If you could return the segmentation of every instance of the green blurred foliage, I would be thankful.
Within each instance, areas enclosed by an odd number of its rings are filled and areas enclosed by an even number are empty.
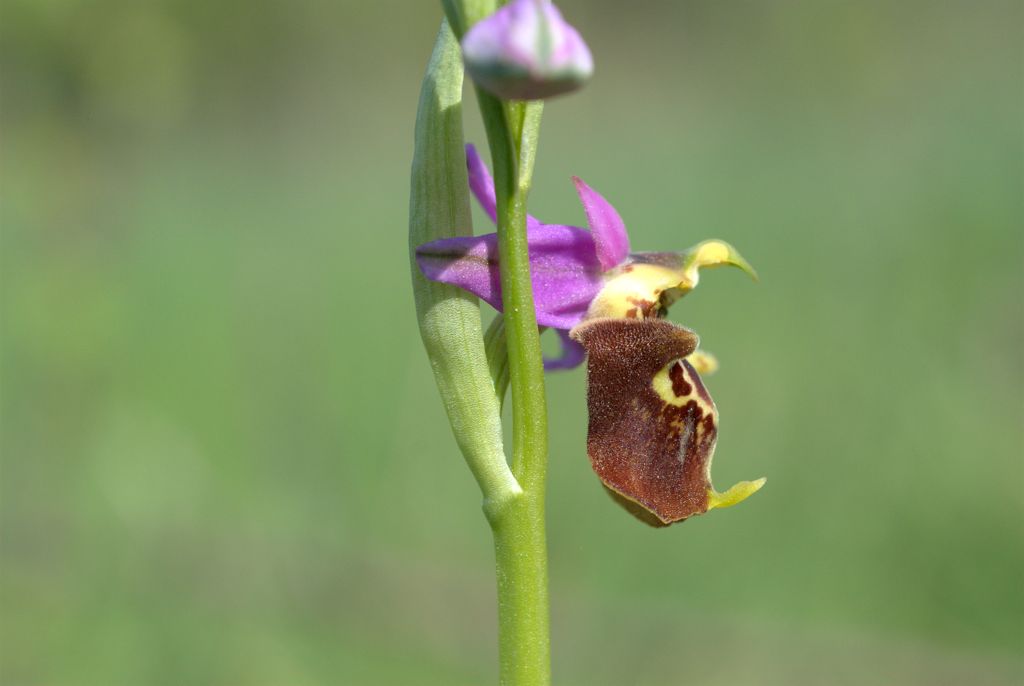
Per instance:
[[[491,550],[475,487],[454,449],[417,339],[405,252],[408,167],[418,86],[440,16],[435,3],[152,0],[5,0],[0,31],[2,66],[2,620],[0,682],[13,685],[262,684],[480,684],[495,678],[495,624]],[[556,680],[561,684],[1020,684],[1024,607],[1022,534],[1024,213],[1022,11],[1019,2],[805,0],[622,4],[568,0],[562,6],[596,53],[597,77],[583,93],[551,103],[546,115],[531,208],[547,221],[583,222],[568,176],[578,174],[616,203],[638,249],[679,249],[711,236],[734,242],[762,273],[760,285],[728,271],[711,272],[671,316],[697,330],[724,365],[709,381],[724,421],[714,474],[720,486],[766,474],[768,486],[744,505],[666,530],[647,530],[608,501],[586,463],[583,372],[549,377],[552,446],[549,500]]]

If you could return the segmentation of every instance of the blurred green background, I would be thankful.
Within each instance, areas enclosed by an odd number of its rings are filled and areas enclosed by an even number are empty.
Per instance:
[[[2,17],[2,621],[0,681],[11,686],[486,684],[496,678],[493,561],[476,489],[451,440],[415,328],[405,242],[412,126],[419,85],[440,17],[436,2],[4,0]],[[620,2],[567,0],[561,5],[595,52],[597,76],[582,93],[550,103],[544,122],[531,211],[549,222],[584,223],[568,176],[578,174],[613,201],[629,225],[635,249],[681,249],[710,236],[732,241],[761,271],[759,285],[732,271],[713,271],[670,315],[698,331],[723,366],[708,382],[723,417],[714,475],[719,486],[766,474],[768,486],[744,505],[665,530],[648,530],[611,503],[587,465],[583,371],[549,377],[552,450],[549,495],[555,679],[561,685],[1021,684],[1024,609],[1023,487],[1024,183],[1024,12],[1019,2],[831,0]],[[468,108],[467,136],[483,141],[475,109]]]

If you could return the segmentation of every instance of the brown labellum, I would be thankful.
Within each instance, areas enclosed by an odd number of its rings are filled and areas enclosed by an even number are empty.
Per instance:
[[[607,318],[585,322],[573,330],[571,336],[582,344],[588,353],[588,399],[589,421],[587,448],[593,468],[615,499],[634,515],[652,526],[666,526],[716,507],[710,476],[710,466],[716,441],[718,416],[714,403],[693,367],[684,358],[697,349],[698,337],[692,331],[664,320]]]

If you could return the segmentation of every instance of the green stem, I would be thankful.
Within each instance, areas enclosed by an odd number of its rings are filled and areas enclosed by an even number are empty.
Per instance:
[[[513,406],[513,433],[512,470],[523,489],[543,491],[546,474],[547,441],[545,388],[539,336],[534,308],[526,234],[526,202],[529,190],[530,168],[520,169],[520,156],[510,132],[505,110],[500,100],[478,89],[478,96],[493,159],[496,196],[499,254],[504,315],[508,348],[510,381]],[[532,162],[533,151],[521,156]]]
[[[512,404],[513,443],[510,469],[522,490],[504,499],[485,499],[485,510],[494,535],[498,586],[500,683],[506,686],[548,686],[551,680],[547,550],[545,526],[545,494],[547,459],[547,411],[541,351],[534,307],[526,232],[526,204],[531,182],[541,111],[541,103],[505,103],[478,88],[477,95],[493,161],[496,197],[500,271]],[[495,10],[497,0],[441,0],[457,39],[474,23]]]
[[[499,254],[512,404],[512,471],[523,490],[521,494],[488,513],[495,541],[499,602],[499,651],[501,684],[521,686],[543,686],[550,683],[550,640],[546,536],[544,511],[547,459],[547,425],[546,398],[539,336],[534,307],[526,235],[526,203],[531,179],[540,110],[537,106],[524,106],[522,122],[514,122],[523,134],[519,141],[513,138],[507,110],[498,99],[478,89],[478,97],[493,159],[496,193]]]
[[[538,497],[526,491],[523,496],[512,501],[497,516],[490,518],[494,540],[498,588],[499,646],[500,683],[504,686],[547,686],[551,683],[550,662],[550,640],[547,559],[545,534],[543,493]]]

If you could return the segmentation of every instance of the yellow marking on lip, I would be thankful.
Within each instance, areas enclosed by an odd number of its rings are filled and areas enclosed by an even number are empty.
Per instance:
[[[679,363],[678,359],[670,363],[656,373],[651,382],[653,389],[660,399],[667,404],[680,407],[691,401],[695,402],[704,416],[710,415],[715,416],[717,422],[717,410],[697,393],[696,386],[699,381],[695,380],[688,369],[684,365],[683,370],[687,383],[691,385],[691,392],[682,396],[677,396],[674,391],[670,373],[673,366]]]
[[[637,308],[637,301],[646,301],[656,306],[663,291],[676,286],[684,276],[680,270],[656,264],[635,263],[628,265],[629,269],[621,269],[608,275],[604,286],[592,303],[587,315],[588,319],[602,317],[626,318],[630,309]],[[643,319],[643,313],[638,310],[637,317]]]
[[[652,386],[655,392],[661,400],[667,404],[677,406],[682,406],[690,399],[689,396],[677,396],[673,390],[672,383],[669,373],[671,368],[676,362],[672,362],[667,366],[656,373],[652,380]]]

